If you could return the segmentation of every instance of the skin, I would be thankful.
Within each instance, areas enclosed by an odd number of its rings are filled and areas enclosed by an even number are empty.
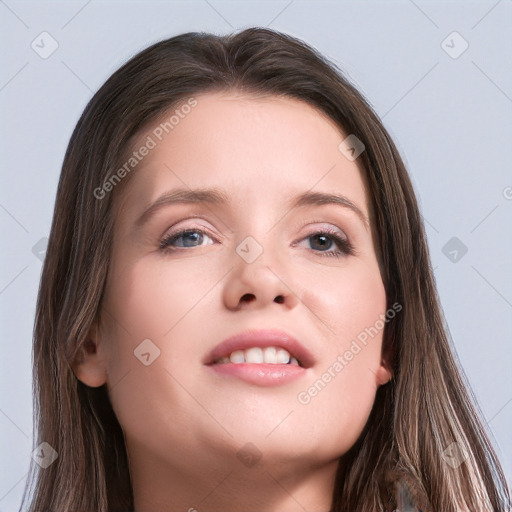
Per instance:
[[[197,105],[139,164],[115,202],[115,231],[112,258],[99,323],[91,330],[89,351],[73,368],[79,380],[91,387],[107,384],[113,407],[124,431],[137,512],[209,511],[244,510],[251,512],[329,511],[338,459],[355,443],[369,416],[378,387],[392,378],[382,351],[382,330],[306,405],[296,399],[331,366],[365,327],[374,325],[387,306],[372,232],[352,210],[334,204],[307,206],[290,211],[287,201],[305,191],[343,194],[372,221],[364,178],[357,161],[349,161],[337,148],[346,135],[325,115],[301,101],[274,97],[258,98],[234,92],[197,95]],[[295,337],[313,353],[315,364],[299,379],[280,386],[262,387],[211,372],[201,361],[209,351],[227,337],[251,328],[281,328]],[[141,227],[133,227],[137,218],[160,194],[183,185],[187,188],[214,187],[225,190],[231,202],[222,206],[201,203],[166,205]],[[328,226],[353,243],[357,255],[325,256],[312,236]],[[166,234],[177,229],[203,228],[208,234],[200,244],[164,253],[158,246]],[[263,253],[252,263],[245,262],[234,249],[249,235],[263,247]],[[160,356],[147,367],[133,354],[138,345],[148,337],[160,349]],[[245,466],[236,454],[247,443],[262,456],[254,466]],[[159,121],[140,134],[135,149],[150,135]],[[333,240],[329,250],[339,250]]]

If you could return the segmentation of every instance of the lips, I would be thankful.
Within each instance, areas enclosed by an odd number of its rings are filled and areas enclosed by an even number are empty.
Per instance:
[[[213,365],[224,364],[229,358],[232,353],[238,351],[245,351],[257,347],[263,349],[267,347],[272,347],[285,349],[289,354],[299,362],[299,366],[305,368],[311,367],[314,363],[314,359],[311,353],[295,338],[282,330],[272,329],[261,329],[259,330],[248,330],[228,338],[215,347],[205,358],[204,364],[209,365]],[[251,364],[260,365],[263,363],[249,363],[245,362],[243,366]]]

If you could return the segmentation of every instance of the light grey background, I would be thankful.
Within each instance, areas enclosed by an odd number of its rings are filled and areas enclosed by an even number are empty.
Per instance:
[[[512,475],[512,380],[511,376],[512,286],[512,172],[512,115],[512,1],[434,2],[405,0],[392,2],[264,1],[131,1],[27,2],[0,0],[0,27],[3,51],[0,80],[0,103],[2,111],[0,218],[2,238],[2,265],[0,271],[0,305],[2,328],[0,363],[0,512],[15,511],[19,505],[32,450],[31,335],[44,241],[49,232],[56,187],[64,152],[75,123],[90,97],[120,64],[150,43],[187,31],[210,31],[221,33],[256,25],[282,30],[307,41],[345,70],[382,117],[404,156],[419,198],[426,226],[439,292],[460,361],[471,382],[510,482]],[[43,54],[51,50],[53,38],[59,46],[49,57]]]

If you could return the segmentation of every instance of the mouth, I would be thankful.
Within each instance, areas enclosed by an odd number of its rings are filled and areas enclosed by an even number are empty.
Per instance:
[[[274,329],[262,329],[258,330],[248,330],[228,338],[215,347],[202,362],[207,365],[238,364],[244,364],[294,365],[305,368],[311,367],[314,362],[313,356],[301,343],[292,336],[283,331]]]
[[[203,363],[218,374],[233,376],[255,385],[272,385],[284,383],[305,374],[307,368],[313,367],[314,359],[311,353],[293,337],[283,331],[271,329],[263,330],[249,330],[228,338],[218,345],[208,354]]]
[[[258,346],[245,349],[240,349],[232,351],[227,357],[225,356],[219,358],[212,364],[225,364],[229,363],[238,364],[246,363],[255,364],[271,364],[275,365],[280,364],[289,364],[297,366],[304,366],[297,358],[293,356],[284,348],[271,346],[262,348]]]

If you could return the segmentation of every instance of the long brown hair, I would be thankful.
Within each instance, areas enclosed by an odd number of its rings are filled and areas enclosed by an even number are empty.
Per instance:
[[[35,446],[47,441],[58,453],[56,461],[44,470],[33,463],[24,498],[30,512],[127,512],[133,510],[133,498],[123,433],[110,404],[106,386],[91,388],[78,381],[71,368],[99,314],[110,260],[113,231],[113,200],[130,176],[107,194],[104,185],[118,172],[123,157],[141,129],[199,93],[235,90],[260,95],[275,95],[301,99],[327,115],[346,134],[354,134],[367,148],[360,156],[373,211],[373,227],[389,304],[400,303],[404,308],[384,330],[383,350],[391,350],[394,378],[379,388],[371,415],[356,444],[341,458],[331,505],[334,512],[390,510],[403,504],[408,492],[419,509],[448,512],[460,510],[507,511],[511,499],[500,464],[488,438],[481,415],[466,378],[455,361],[434,282],[424,229],[411,181],[395,145],[372,108],[336,67],[300,40],[266,29],[252,28],[227,36],[191,32],[160,42],[142,51],[117,70],[90,100],[73,133],[64,159],[38,297],[33,344]],[[453,443],[468,458],[456,468],[445,461],[444,452]]]

